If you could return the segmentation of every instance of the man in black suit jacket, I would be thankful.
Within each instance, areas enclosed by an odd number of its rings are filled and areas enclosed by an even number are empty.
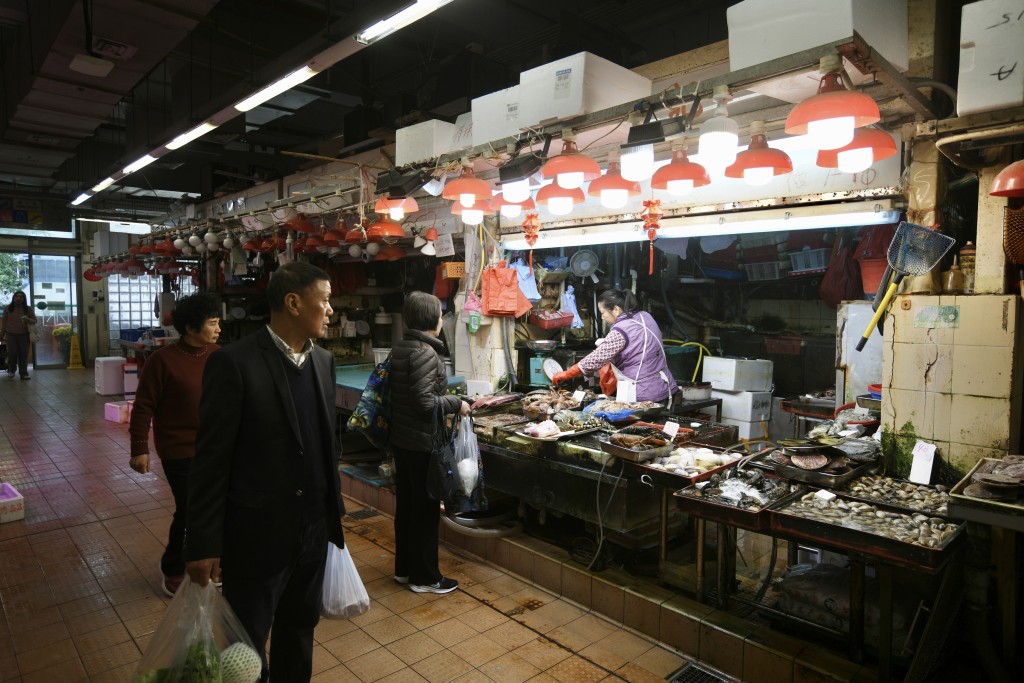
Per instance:
[[[267,327],[211,354],[204,371],[196,452],[190,473],[186,547],[187,571],[193,582],[203,585],[223,575],[223,592],[263,658],[263,681],[300,682],[311,678],[313,631],[318,622],[328,541],[343,548],[344,540],[340,520],[344,512],[337,470],[338,451],[335,446],[334,367],[332,355],[311,341],[324,336],[331,309],[329,276],[322,270],[304,263],[289,263],[276,270],[266,289],[272,317]],[[269,669],[264,654],[271,625],[273,629]]]

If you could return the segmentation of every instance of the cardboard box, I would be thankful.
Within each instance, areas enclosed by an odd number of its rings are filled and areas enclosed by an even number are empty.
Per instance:
[[[438,120],[430,120],[399,129],[396,133],[395,164],[399,166],[432,159],[448,151],[455,128],[453,124]]]
[[[24,497],[19,493],[15,487],[8,483],[2,483],[0,486],[0,523],[8,522],[23,519],[25,514],[24,505]]]
[[[104,416],[105,420],[117,423],[127,423],[130,419],[133,401],[120,401],[118,402],[109,402],[104,405]]]
[[[472,131],[472,145],[477,146],[518,134],[519,128],[520,86],[514,86],[472,100],[471,105],[473,126]]]
[[[745,440],[765,439],[766,429],[770,430],[770,421],[763,421],[750,422],[728,418],[722,418],[722,424],[738,427],[738,438]]]
[[[748,422],[758,422],[771,419],[772,401],[772,392],[754,392],[746,391],[734,392],[712,389],[712,398],[722,398],[722,417]],[[702,411],[714,415],[714,408],[707,408]]]
[[[855,32],[888,61],[901,71],[907,71],[909,64],[907,3],[888,0],[745,0],[727,8],[728,40],[731,71],[736,71],[835,41],[852,37]]]
[[[642,98],[652,96],[652,84],[650,80],[614,63],[587,52],[582,52],[520,73],[519,127],[531,126],[590,113]]]
[[[957,114],[963,116],[968,114],[1024,105],[1024,44],[1024,22],[1021,18],[1022,3],[1018,0],[984,0],[964,5],[961,11],[960,48],[957,108]]]
[[[711,382],[713,389],[728,391],[742,391],[763,392],[771,390],[773,382],[773,367],[771,360],[719,357],[708,356],[703,359],[703,369],[702,373],[703,381]]]

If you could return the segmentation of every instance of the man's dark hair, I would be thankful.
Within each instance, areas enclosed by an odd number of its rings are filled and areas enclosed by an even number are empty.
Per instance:
[[[406,296],[403,307],[403,323],[408,330],[431,331],[436,329],[441,313],[441,305],[438,298],[425,292],[415,291]]]
[[[297,262],[290,262],[278,268],[271,277],[267,287],[267,300],[271,311],[279,311],[284,308],[286,295],[294,293],[301,295],[320,281],[330,281],[329,275],[323,270],[307,263]]]
[[[181,335],[185,335],[189,330],[200,331],[210,318],[219,318],[221,313],[217,298],[205,293],[195,293],[178,300],[171,314],[173,326]]]

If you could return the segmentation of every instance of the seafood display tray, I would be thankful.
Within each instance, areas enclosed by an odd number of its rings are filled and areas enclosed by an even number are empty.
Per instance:
[[[583,429],[563,432],[549,437],[535,437],[522,432],[521,427],[512,432],[517,436],[534,441],[543,442],[555,442],[566,438],[583,436],[589,434],[600,431],[600,427],[594,427]]]
[[[920,509],[901,504],[895,501],[888,499],[883,500],[861,495],[855,492],[845,488],[833,491],[841,495],[846,498],[860,502],[874,505],[877,504],[908,514],[926,514],[930,516],[937,517],[950,518],[949,507],[949,503],[947,500],[947,509],[945,512],[929,509]],[[856,481],[851,481],[851,486],[857,483]],[[916,486],[924,487],[924,485],[913,484]],[[899,480],[898,481],[903,482],[906,480]]]
[[[841,486],[859,477],[872,471],[878,464],[876,460],[858,464],[847,472],[836,474],[830,474],[826,472],[817,470],[805,470],[798,467],[778,464],[768,460],[768,455],[766,454],[753,460],[751,464],[773,472],[783,478],[826,488],[831,488]]]
[[[716,474],[720,473],[729,467],[735,465],[736,462],[727,463],[702,473],[690,476],[674,473],[653,467],[645,463],[630,461],[627,467],[627,471],[631,470],[638,475],[648,475],[654,485],[674,489],[679,489],[707,479]]]
[[[960,525],[953,535],[944,545],[932,548],[889,538],[863,530],[816,519],[812,519],[787,512],[786,508],[796,500],[795,496],[779,501],[771,507],[769,517],[771,530],[787,537],[825,544],[843,550],[850,551],[873,557],[881,557],[898,565],[937,570],[949,555],[949,551],[963,540],[966,525]],[[906,510],[873,501],[856,500],[844,495],[837,495],[839,499],[855,502],[867,502],[878,509],[907,514]]]
[[[522,415],[514,415],[515,421],[507,422],[500,422],[492,419],[498,415],[493,413],[492,415],[474,416],[473,424],[475,433],[480,437],[489,440],[494,441],[499,439],[503,436],[502,432],[508,427],[517,427],[529,421]],[[510,413],[499,413],[503,415]]]
[[[726,505],[705,498],[697,497],[684,492],[696,489],[694,484],[673,493],[677,508],[683,511],[708,521],[722,523],[755,532],[764,531],[770,527],[769,510],[774,506],[791,500],[807,491],[804,487],[798,486],[791,490],[788,494],[777,500],[769,502],[764,506],[755,510],[738,508]],[[725,468],[732,466],[728,464]]]
[[[601,449],[605,452],[625,460],[633,462],[640,462],[667,455],[673,450],[674,446],[671,444],[664,446],[639,451],[615,445],[608,440],[611,435],[599,438]]]
[[[972,482],[972,478],[985,462],[998,462],[998,460],[986,458],[978,461],[968,474],[951,490],[948,505],[948,517],[987,524],[1017,531],[1024,532],[1024,502],[1019,497],[1016,502],[1012,501],[983,499],[964,495],[963,491]]]

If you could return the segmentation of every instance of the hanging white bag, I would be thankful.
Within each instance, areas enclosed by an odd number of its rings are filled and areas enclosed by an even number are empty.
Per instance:
[[[351,618],[366,613],[370,606],[370,600],[347,547],[339,548],[331,542],[328,547],[328,555],[325,569],[321,613],[324,618]]]

